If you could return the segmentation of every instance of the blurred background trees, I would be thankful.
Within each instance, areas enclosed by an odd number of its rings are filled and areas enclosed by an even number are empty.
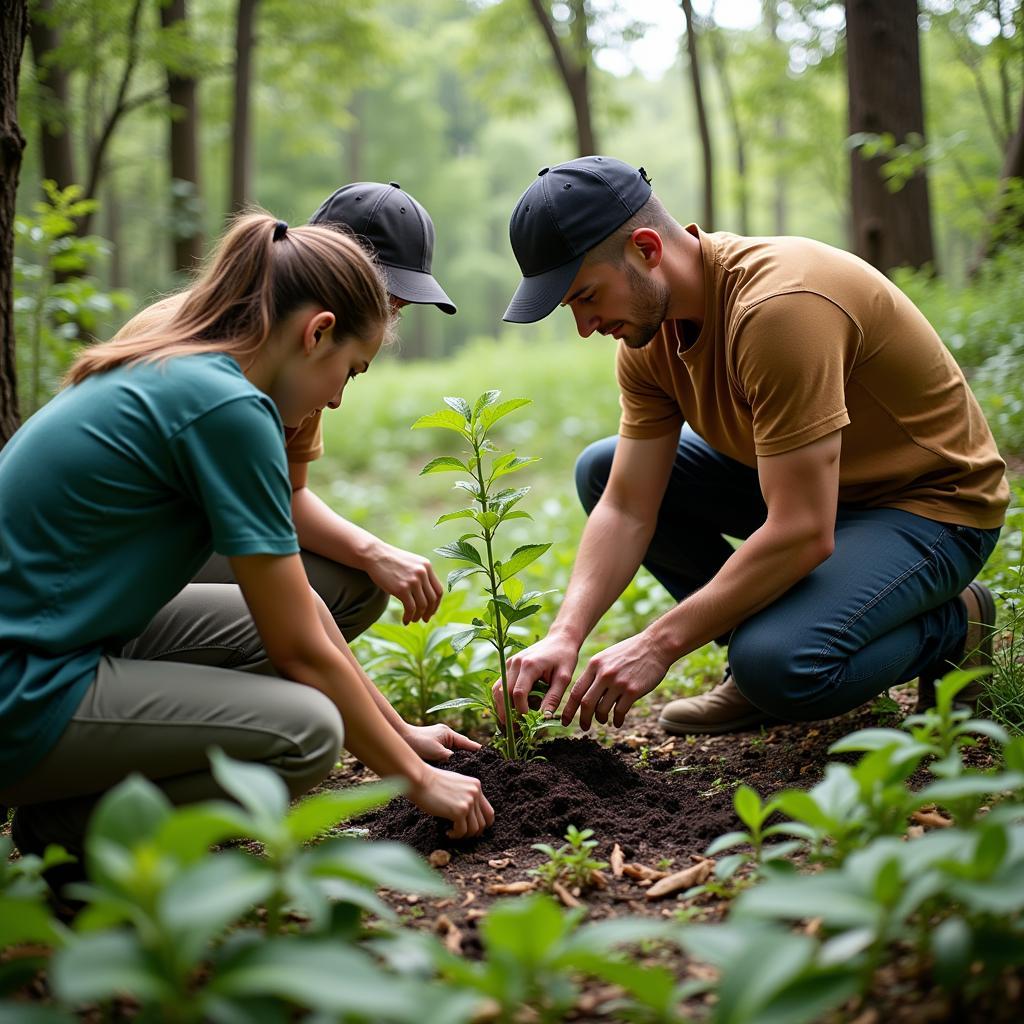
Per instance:
[[[75,299],[110,316],[85,316],[69,302],[46,307],[68,347],[93,334],[106,337],[135,306],[179,286],[233,211],[255,202],[291,222],[303,222],[330,191],[349,180],[396,180],[428,206],[437,225],[436,273],[461,309],[453,319],[416,307],[405,312],[401,358],[445,357],[475,339],[502,336],[501,314],[519,276],[507,242],[508,213],[538,168],[587,152],[606,152],[645,167],[676,217],[721,231],[803,234],[854,250],[888,272],[911,266],[958,286],[1003,248],[1019,246],[1024,226],[1024,5],[1018,0],[481,0],[372,0],[289,2],[285,0],[29,0],[28,42],[21,63],[18,121],[27,140],[17,199],[19,213],[38,218],[44,180],[78,188],[71,235],[106,239],[88,260],[58,262],[53,285],[81,276],[96,293]],[[572,333],[555,318],[517,333],[550,339]],[[95,298],[125,291],[133,297],[127,305]]]

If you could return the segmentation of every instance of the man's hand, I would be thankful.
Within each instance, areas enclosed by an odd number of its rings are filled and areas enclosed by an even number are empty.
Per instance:
[[[408,725],[401,733],[403,739],[425,762],[446,762],[455,750],[475,751],[480,749],[480,744],[442,724],[419,726]]]
[[[428,621],[437,610],[443,595],[443,588],[429,560],[423,556],[400,549],[380,540],[374,550],[372,557],[367,561],[366,570],[372,581],[385,592],[397,598],[403,605],[403,624],[421,620]]]
[[[671,656],[657,646],[646,631],[607,648],[592,659],[573,687],[561,717],[563,725],[568,725],[579,709],[579,725],[585,731],[589,729],[594,717],[604,725],[612,714],[615,727],[621,727],[628,711],[637,700],[653,690],[660,684],[672,662]]]
[[[507,666],[509,689],[513,707],[522,714],[528,710],[528,696],[540,682],[546,683],[547,691],[539,708],[549,714],[557,710],[564,692],[571,681],[579,652],[578,645],[555,634],[550,634],[544,639],[509,659]],[[505,721],[500,679],[493,686],[494,703],[498,710],[500,720]]]

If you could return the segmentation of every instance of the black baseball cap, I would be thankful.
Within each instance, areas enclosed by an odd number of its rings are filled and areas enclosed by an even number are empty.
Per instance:
[[[520,198],[510,220],[510,240],[523,277],[503,317],[506,322],[533,323],[549,315],[561,301],[580,268],[587,252],[602,241],[642,208],[651,195],[651,182],[643,168],[636,169],[612,156],[587,156],[539,170],[538,176]]]
[[[424,207],[396,183],[359,182],[342,186],[326,199],[310,218],[309,224],[335,223],[346,226],[373,249],[383,272],[390,294],[407,302],[421,304],[433,304],[447,314],[456,314],[456,307],[431,273],[435,234],[433,222]]]

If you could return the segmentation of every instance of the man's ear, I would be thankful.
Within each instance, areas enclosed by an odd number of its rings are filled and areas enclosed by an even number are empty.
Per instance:
[[[642,227],[633,231],[627,245],[627,252],[631,250],[636,251],[644,262],[648,269],[653,269],[660,265],[663,256],[664,246],[662,238],[657,231],[652,228]]]

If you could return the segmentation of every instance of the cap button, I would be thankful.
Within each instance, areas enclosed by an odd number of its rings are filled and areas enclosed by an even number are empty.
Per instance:
[[[392,188],[400,189],[401,186],[397,182],[393,181],[390,181],[389,184]]]
[[[550,168],[548,167],[542,167],[538,172],[538,176],[542,176],[549,172]]]

